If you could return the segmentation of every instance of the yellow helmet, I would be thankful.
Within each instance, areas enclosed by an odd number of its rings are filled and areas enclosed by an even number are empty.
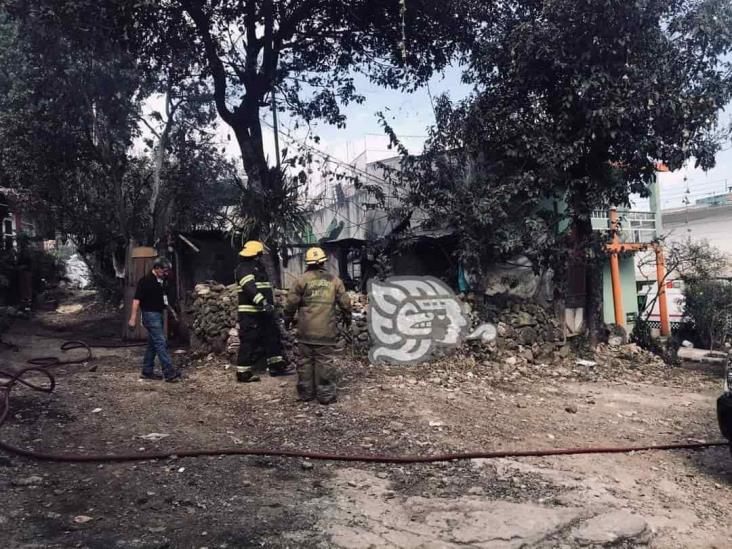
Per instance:
[[[245,258],[252,258],[258,255],[263,253],[265,249],[264,245],[261,241],[255,240],[251,240],[246,242],[239,255]]]
[[[321,264],[325,262],[327,258],[325,252],[319,247],[312,247],[307,250],[305,256],[305,263],[308,265]]]

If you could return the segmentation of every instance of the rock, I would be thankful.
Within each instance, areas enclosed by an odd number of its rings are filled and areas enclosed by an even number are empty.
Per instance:
[[[538,351],[534,353],[543,358],[550,357],[555,349],[554,344],[550,343],[545,343],[540,345]]]
[[[28,477],[22,478],[12,481],[13,484],[17,486],[35,486],[43,484],[44,479],[37,475],[33,475]]]
[[[518,358],[514,356],[509,356],[504,360],[505,364],[510,365],[512,366],[517,364],[518,360]]]
[[[563,345],[559,350],[559,355],[564,358],[568,357],[571,353],[571,348],[567,345]]]
[[[310,461],[303,461],[301,465],[303,470],[311,470],[314,468],[314,464]]]
[[[77,515],[79,516],[75,516],[73,520],[75,523],[82,524],[92,521],[93,519],[92,517],[84,515]]]
[[[523,327],[519,332],[519,341],[521,344],[529,346],[534,344],[537,340],[538,337],[537,332],[534,328],[530,327]]]
[[[516,327],[533,326],[537,324],[536,318],[526,311],[519,311],[512,325]]]
[[[620,347],[623,343],[623,338],[620,336],[610,336],[608,339],[608,345],[613,348],[615,348]]]
[[[569,413],[576,414],[578,411],[578,409],[576,405],[572,404],[565,406],[565,411]]]
[[[154,433],[148,433],[150,434],[140,436],[140,438],[145,440],[154,441],[160,440],[169,436],[169,435],[170,434],[153,432]]]
[[[530,350],[524,350],[521,354],[522,357],[528,362],[533,362],[534,360],[534,355],[532,351]]]
[[[646,521],[641,517],[622,510],[618,510],[599,515],[587,521],[572,532],[572,536],[577,543],[583,546],[604,546],[617,545],[624,542],[633,544],[647,544],[651,538],[651,531]]]

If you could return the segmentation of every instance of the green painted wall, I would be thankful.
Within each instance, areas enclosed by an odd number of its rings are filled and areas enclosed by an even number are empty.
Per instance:
[[[621,288],[623,296],[623,311],[627,318],[628,313],[635,313],[636,318],[638,313],[637,292],[634,263],[634,255],[620,256],[619,262],[621,283]],[[603,268],[603,312],[604,322],[608,324],[614,324],[615,322],[609,257]],[[632,330],[633,325],[626,322],[626,328],[628,331]]]

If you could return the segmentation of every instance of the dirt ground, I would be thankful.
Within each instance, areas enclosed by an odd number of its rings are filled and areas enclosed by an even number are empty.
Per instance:
[[[40,463],[0,453],[0,539],[4,548],[85,548],[393,547],[422,548],[467,547],[732,547],[732,460],[726,447],[705,450],[459,461],[429,465],[381,465],[257,457],[212,457],[97,465]],[[714,405],[721,388],[721,371],[707,364],[671,368],[658,380],[635,375],[610,381],[559,380],[548,371],[546,378],[497,383],[477,366],[375,366],[346,357],[340,362],[340,399],[329,407],[295,401],[295,378],[265,378],[258,384],[235,384],[233,371],[219,358],[193,360],[185,349],[178,349],[174,359],[183,366],[186,379],[177,385],[137,379],[143,349],[93,349],[96,371],[72,366],[58,371],[56,392],[48,395],[17,388],[13,390],[10,417],[0,433],[1,438],[29,448],[82,453],[211,447],[279,447],[331,452],[422,454],[455,451],[633,445],[719,439]],[[60,343],[67,339],[100,340],[118,335],[118,313],[95,306],[90,295],[17,323],[3,337],[21,350],[2,349],[0,363],[19,368],[30,356],[57,355]]]

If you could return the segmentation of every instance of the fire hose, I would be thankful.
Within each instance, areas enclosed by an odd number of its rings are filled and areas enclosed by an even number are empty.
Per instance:
[[[553,448],[531,450],[511,450],[454,452],[424,455],[396,455],[326,452],[279,448],[224,448],[190,449],[102,454],[52,453],[25,449],[0,440],[0,450],[23,457],[43,461],[74,463],[95,463],[126,462],[191,457],[231,455],[300,458],[314,460],[375,463],[429,463],[462,460],[590,454],[605,454],[668,450],[690,450],[729,445],[728,441],[709,441],[615,447]],[[8,417],[10,408],[10,391],[19,384],[40,392],[51,393],[57,384],[50,370],[62,365],[83,365],[92,359],[91,345],[80,341],[67,341],[60,346],[63,352],[75,349],[84,349],[88,352],[84,358],[62,360],[57,357],[43,357],[33,358],[28,361],[31,365],[14,372],[0,370],[0,376],[8,380],[0,382],[0,429]],[[48,384],[44,385],[24,379],[31,374],[37,374],[46,378]]]

